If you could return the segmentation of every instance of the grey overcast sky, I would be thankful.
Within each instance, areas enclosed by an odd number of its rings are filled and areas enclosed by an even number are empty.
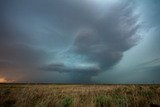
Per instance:
[[[160,83],[160,7],[160,0],[0,0],[0,82],[22,82],[67,83]]]

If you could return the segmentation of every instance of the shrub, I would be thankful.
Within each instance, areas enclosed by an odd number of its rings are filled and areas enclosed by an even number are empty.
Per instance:
[[[74,99],[71,97],[65,97],[62,101],[62,106],[65,107],[70,107],[72,104]]]
[[[123,107],[127,106],[128,102],[127,97],[125,95],[121,94],[116,94],[118,95],[113,95],[113,99],[114,98],[116,103],[119,107]]]
[[[105,95],[101,95],[97,97],[96,98],[96,106],[101,107],[106,107],[107,105],[107,107],[111,105],[110,103],[111,103],[112,98],[109,96]]]

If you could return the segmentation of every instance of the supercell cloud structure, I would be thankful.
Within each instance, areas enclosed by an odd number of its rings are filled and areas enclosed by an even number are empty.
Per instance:
[[[65,83],[127,83],[154,82],[152,81],[159,82],[160,80],[155,76],[159,74],[160,63],[158,62],[160,49],[159,38],[159,9],[158,4],[160,4],[159,0],[148,1],[150,0],[134,1],[126,0],[122,1],[114,0],[50,0],[11,0],[13,1],[5,0],[1,0],[0,4],[0,77],[9,81],[20,82],[42,82]],[[133,73],[134,75],[130,77]]]

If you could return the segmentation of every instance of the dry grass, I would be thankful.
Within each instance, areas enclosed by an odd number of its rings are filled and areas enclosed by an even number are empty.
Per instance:
[[[37,85],[29,84],[13,85],[1,84],[0,87],[0,107],[149,107],[150,103],[160,104],[160,86],[158,85],[51,85],[53,84],[47,85]]]

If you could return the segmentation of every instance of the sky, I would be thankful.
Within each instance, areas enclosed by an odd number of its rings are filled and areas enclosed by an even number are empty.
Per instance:
[[[160,0],[1,0],[0,3],[0,82],[6,82],[53,83],[94,83],[119,84],[141,83],[145,84],[152,83],[160,83],[160,6]]]

